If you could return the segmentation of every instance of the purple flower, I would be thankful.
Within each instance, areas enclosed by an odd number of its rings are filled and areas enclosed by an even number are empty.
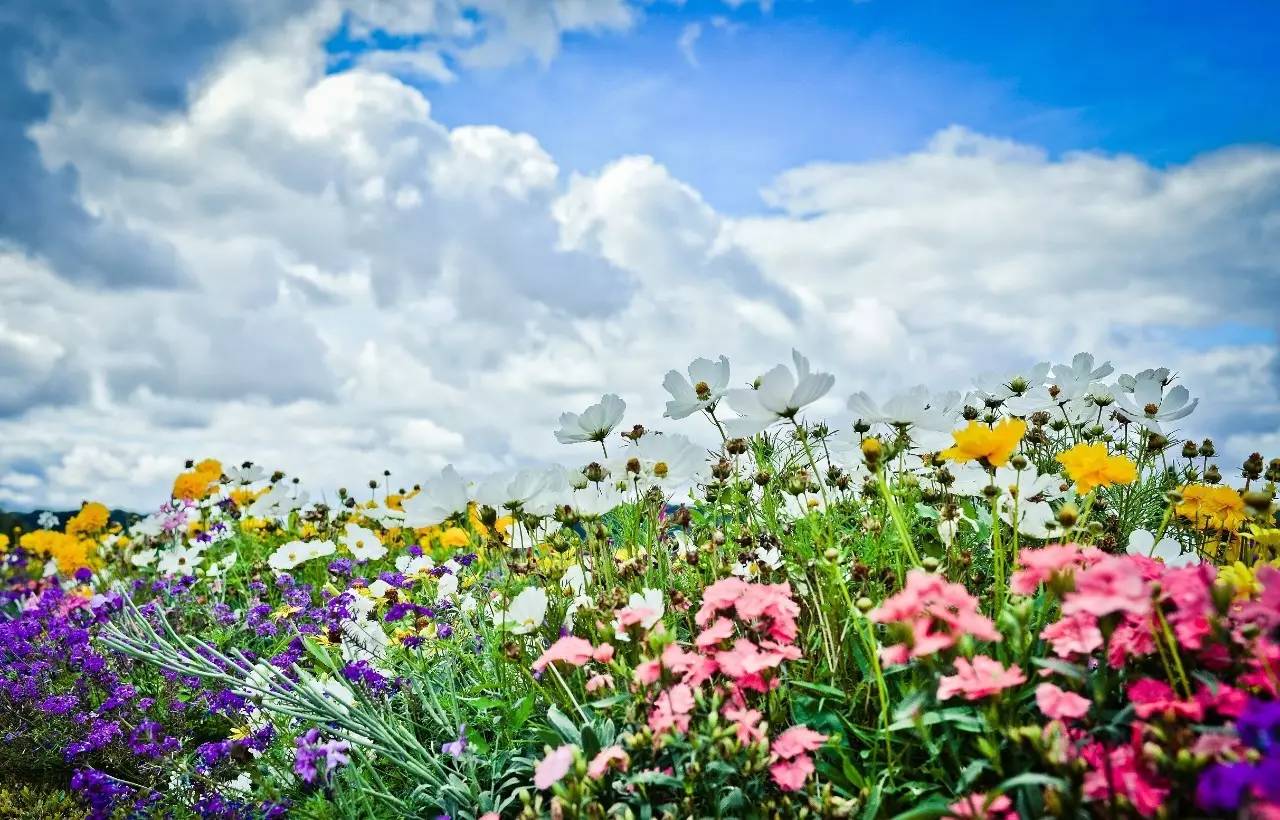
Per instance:
[[[317,781],[328,782],[331,772],[339,766],[349,762],[348,752],[350,748],[348,742],[335,740],[320,743],[320,734],[318,729],[311,729],[296,740],[295,773],[305,782],[311,784]]]
[[[460,759],[464,753],[467,747],[466,732],[466,724],[462,724],[459,729],[458,736],[456,740],[442,744],[441,751],[451,756],[455,759]]]
[[[448,623],[438,623],[436,630],[438,639],[449,639],[453,634],[453,629]]]

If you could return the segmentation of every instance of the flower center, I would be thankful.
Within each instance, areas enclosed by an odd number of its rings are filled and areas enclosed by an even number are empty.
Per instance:
[[[710,397],[711,393],[709,385],[704,381],[700,381],[695,385],[694,389],[697,396],[700,400],[706,400]]]

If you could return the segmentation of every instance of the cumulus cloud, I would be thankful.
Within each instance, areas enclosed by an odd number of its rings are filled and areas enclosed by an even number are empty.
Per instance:
[[[836,390],[814,410],[839,420],[845,395],[860,388],[879,393],[917,382],[963,388],[971,376],[1091,349],[1127,369],[1174,366],[1204,403],[1188,425],[1196,435],[1275,429],[1278,362],[1274,342],[1217,340],[1211,332],[1224,320],[1272,328],[1280,241],[1280,150],[1248,147],[1215,152],[1178,167],[1156,168],[1130,157],[1083,153],[1052,157],[1036,148],[951,127],[904,156],[859,163],[805,165],[784,173],[765,189],[759,216],[727,217],[650,156],[625,156],[587,173],[566,174],[536,137],[480,123],[448,128],[433,117],[429,94],[407,82],[401,57],[366,55],[333,73],[321,44],[342,26],[351,42],[367,41],[374,31],[434,32],[436,45],[414,58],[437,79],[492,61],[553,58],[563,32],[626,28],[639,12],[624,3],[564,0],[546,7],[495,3],[310,3],[278,18],[243,10],[185,74],[181,90],[144,92],[139,80],[76,80],[57,55],[28,54],[24,84],[39,73],[48,104],[23,132],[43,167],[75,169],[74,205],[86,214],[108,214],[148,247],[167,249],[183,286],[126,288],[126,271],[83,277],[30,239],[15,237],[0,252],[0,506],[68,505],[90,496],[141,509],[155,505],[184,458],[248,459],[297,474],[318,490],[358,485],[388,469],[405,486],[450,460],[474,475],[522,461],[587,457],[553,441],[558,414],[617,391],[629,402],[628,420],[662,428],[661,374],[700,355],[729,354],[741,384],[798,347],[839,377]]]

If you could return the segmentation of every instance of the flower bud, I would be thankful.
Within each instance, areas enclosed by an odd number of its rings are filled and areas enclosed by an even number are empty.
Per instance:
[[[1221,474],[1216,464],[1211,464],[1205,472],[1204,477],[1205,483],[1218,485],[1221,482],[1222,478]]]
[[[1070,502],[1063,505],[1058,511],[1056,516],[1059,523],[1066,529],[1073,527],[1078,520],[1080,512],[1077,506]]]
[[[1187,440],[1184,444],[1182,450],[1182,457],[1188,459],[1193,459],[1197,457],[1198,453],[1197,445],[1192,441]]]
[[[855,604],[859,611],[865,613],[873,609],[875,605],[871,598],[863,596],[858,598]]]
[[[864,439],[861,444],[861,450],[864,458],[869,469],[873,471],[877,468],[883,454],[883,446],[878,438],[870,437]]]
[[[921,562],[922,567],[927,571],[932,572],[936,571],[940,565],[940,563],[936,557],[928,556],[923,558]]]
[[[1010,460],[1010,464],[1015,470],[1020,471],[1025,470],[1028,466],[1029,463],[1027,458],[1021,454],[1015,454]]]
[[[1213,442],[1211,439],[1205,438],[1198,449],[1199,455],[1207,458],[1212,457],[1217,453]]]

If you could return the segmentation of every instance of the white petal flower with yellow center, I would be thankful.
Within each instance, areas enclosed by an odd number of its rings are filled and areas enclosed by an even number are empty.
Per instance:
[[[355,524],[348,524],[341,539],[342,543],[358,562],[380,559],[387,554],[387,549],[373,531]]]
[[[717,363],[705,358],[695,359],[687,368],[688,378],[675,370],[668,371],[662,385],[673,398],[666,403],[665,416],[674,419],[683,419],[697,412],[713,409],[717,402],[726,394],[730,376],[729,360],[722,354]]]
[[[725,420],[724,425],[729,435],[735,437],[747,437],[755,435],[778,421],[794,419],[799,410],[823,397],[834,385],[834,376],[828,373],[812,372],[807,358],[793,349],[794,374],[786,365],[779,364],[763,375],[754,389],[745,388],[731,389],[726,392],[726,401],[741,417]]]
[[[437,479],[428,483],[418,492],[412,496],[404,499],[401,503],[404,525],[413,528],[429,527],[440,523],[451,516],[466,510],[471,500],[467,485],[452,465],[446,465],[441,471]]]
[[[615,394],[605,394],[599,402],[590,406],[581,413],[565,412],[560,417],[560,428],[555,433],[556,439],[562,443],[603,442],[621,421],[626,407],[625,402]]]

